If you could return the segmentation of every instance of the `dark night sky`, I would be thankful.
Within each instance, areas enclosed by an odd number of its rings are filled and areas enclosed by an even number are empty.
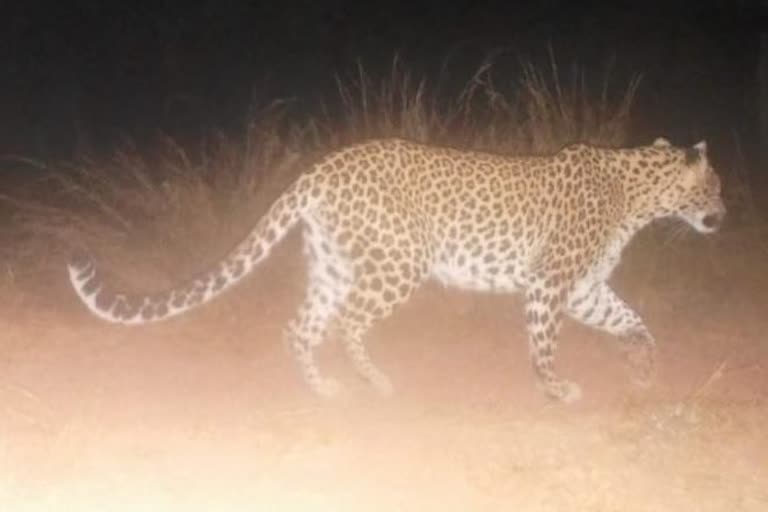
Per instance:
[[[461,85],[489,52],[499,52],[496,71],[512,80],[518,56],[543,60],[550,44],[562,64],[577,61],[597,74],[608,59],[615,57],[617,79],[644,72],[639,108],[644,110],[642,130],[684,137],[708,136],[735,127],[748,132],[754,118],[755,69],[760,29],[766,29],[765,1],[683,2],[579,2],[564,0],[447,2],[286,1],[112,2],[74,0],[65,2],[26,2],[4,7],[0,28],[0,152],[67,155],[78,129],[108,145],[121,132],[140,139],[159,128],[173,132],[200,126],[237,129],[254,99],[264,103],[279,97],[296,97],[310,110],[318,98],[333,98],[333,75],[349,73],[358,59],[375,75],[386,71],[397,51],[414,72],[434,76],[446,61],[449,81]]]

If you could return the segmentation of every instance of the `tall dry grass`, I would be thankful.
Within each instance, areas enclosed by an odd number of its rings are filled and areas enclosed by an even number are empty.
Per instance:
[[[510,78],[487,62],[478,68],[458,94],[447,98],[440,85],[409,69],[396,58],[387,77],[372,77],[361,64],[353,75],[337,78],[338,95],[316,112],[297,117],[292,102],[277,100],[262,108],[251,108],[242,133],[236,137],[213,131],[199,147],[183,147],[170,136],[160,134],[151,148],[139,148],[126,141],[105,158],[82,153],[74,162],[48,164],[34,184],[0,195],[0,202],[10,209],[11,221],[2,226],[4,239],[17,241],[0,250],[5,284],[43,275],[63,276],[62,265],[73,249],[86,247],[110,268],[143,269],[135,275],[161,286],[214,261],[252,225],[268,204],[316,156],[335,147],[368,138],[402,137],[425,142],[512,154],[553,152],[569,142],[584,141],[611,146],[624,145],[639,79],[634,78],[617,90],[610,90],[607,80],[590,88],[585,72],[575,66],[566,77],[553,57],[543,69],[524,62],[520,73]]]
[[[334,143],[348,143],[360,138],[368,138],[397,136],[429,143],[452,145],[509,154],[551,153],[570,143],[585,142],[607,146],[620,146],[626,143],[632,106],[640,83],[640,75],[634,76],[617,91],[609,88],[610,76],[606,76],[597,84],[591,83],[584,69],[575,64],[565,76],[554,56],[550,54],[549,64],[541,68],[528,61],[521,61],[519,72],[513,77],[499,78],[492,62],[482,63],[455,97],[443,97],[441,83],[431,84],[427,78],[415,76],[395,58],[388,77],[377,82],[359,65],[356,74],[337,81],[343,113],[341,126],[328,135]]]

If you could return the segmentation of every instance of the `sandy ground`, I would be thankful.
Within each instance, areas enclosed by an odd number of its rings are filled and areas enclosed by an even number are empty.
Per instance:
[[[650,391],[634,388],[613,339],[569,322],[564,327],[557,361],[562,374],[581,383],[586,397],[571,407],[550,402],[536,388],[527,358],[520,298],[465,293],[429,285],[368,337],[372,355],[397,385],[395,396],[385,400],[356,378],[335,342],[323,346],[322,366],[346,384],[342,397],[322,402],[307,392],[281,339],[281,331],[299,301],[304,277],[300,259],[288,244],[246,283],[220,300],[186,316],[152,326],[129,328],[99,323],[73,298],[63,271],[46,282],[45,300],[38,300],[41,291],[5,290],[0,327],[0,511],[170,510],[374,511],[479,510],[563,511],[768,511],[768,313],[767,256],[758,252],[748,264],[738,259],[725,266],[710,242],[686,241],[686,252],[663,247],[650,259],[638,255],[615,277],[618,290],[644,316],[660,343],[659,376]]]

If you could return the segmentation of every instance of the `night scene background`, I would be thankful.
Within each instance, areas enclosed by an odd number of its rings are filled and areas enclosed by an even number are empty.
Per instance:
[[[5,2],[0,15],[0,323],[0,510],[728,510],[768,510],[768,443],[765,439],[768,345],[768,1],[713,2],[429,1],[398,2],[296,1],[75,2]],[[65,263],[73,253],[87,247],[115,283],[130,291],[162,290],[214,264],[250,229],[284,187],[322,153],[368,138],[395,136],[436,144],[508,154],[549,154],[574,141],[616,147],[647,145],[659,136],[684,147],[706,139],[709,159],[723,180],[729,219],[721,232],[708,238],[667,222],[646,230],[627,248],[612,283],[647,321],[659,343],[659,376],[648,391],[633,387],[611,337],[565,322],[557,365],[583,385],[586,398],[574,406],[553,405],[536,389],[528,360],[522,300],[428,286],[369,336],[370,351],[399,385],[392,400],[380,399],[349,373],[337,342],[320,355],[349,388],[342,400],[325,403],[308,394],[280,337],[301,299],[306,276],[296,233],[245,284],[203,309],[166,323],[133,329],[99,323],[83,308],[69,285]]]
[[[110,144],[124,134],[141,140],[155,129],[186,136],[214,127],[239,130],[251,107],[280,98],[294,100],[304,115],[316,114],[320,100],[336,106],[336,78],[356,73],[358,62],[377,80],[385,79],[397,55],[412,73],[444,88],[444,102],[467,82],[482,63],[491,59],[497,83],[515,82],[522,58],[546,70],[551,50],[565,76],[574,64],[581,67],[593,88],[602,87],[605,74],[610,74],[609,86],[615,94],[635,74],[643,75],[632,118],[633,137],[639,141],[662,134],[686,142],[695,137],[725,137],[733,130],[747,139],[758,131],[760,35],[766,24],[766,5],[760,2],[585,2],[547,1],[530,3],[506,2],[210,2],[175,3],[33,2],[5,7],[3,19],[2,142],[4,151],[70,155],[78,134],[92,138],[95,144]]]

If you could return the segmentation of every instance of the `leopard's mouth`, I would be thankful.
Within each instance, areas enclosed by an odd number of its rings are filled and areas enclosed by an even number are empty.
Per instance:
[[[719,230],[722,225],[725,216],[725,212],[717,212],[715,213],[711,213],[703,216],[701,220],[701,226],[709,232],[714,232]]]
[[[716,233],[722,226],[725,216],[725,210],[718,210],[711,212],[702,212],[694,215],[686,214],[681,217],[698,232],[704,234]]]

